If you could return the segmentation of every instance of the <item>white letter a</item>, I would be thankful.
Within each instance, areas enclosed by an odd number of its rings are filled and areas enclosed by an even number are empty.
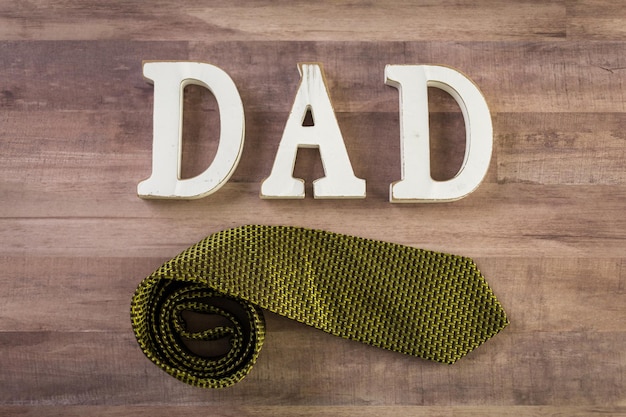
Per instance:
[[[291,112],[287,121],[270,176],[262,182],[260,198],[304,198],[304,181],[292,177],[298,147],[318,148],[326,176],[313,182],[314,198],[365,198],[365,180],[357,178],[354,174],[328,93],[320,64],[297,64],[302,77]],[[303,126],[303,122],[309,110],[313,117],[313,126]]]

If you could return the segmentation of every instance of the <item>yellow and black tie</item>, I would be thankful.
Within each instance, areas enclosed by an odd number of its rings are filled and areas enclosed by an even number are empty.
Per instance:
[[[132,298],[131,313],[132,325],[140,347],[147,357],[169,374],[191,385],[214,388],[226,387],[239,381],[248,373],[255,362],[264,339],[265,327],[262,308],[333,334],[383,348],[445,363],[454,362],[493,336],[508,324],[506,314],[473,261],[469,258],[329,232],[295,227],[248,225],[215,233],[179,254],[142,281]],[[195,354],[189,347],[190,341],[213,341],[228,340],[227,353],[211,356]],[[223,317],[217,326],[203,330],[189,330],[183,312],[190,312]]]

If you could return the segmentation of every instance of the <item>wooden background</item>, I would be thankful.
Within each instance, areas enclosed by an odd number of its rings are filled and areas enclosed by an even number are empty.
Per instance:
[[[565,0],[508,2],[491,0],[391,2],[269,1],[5,1],[0,2],[0,415],[205,416],[451,416],[626,415],[626,6],[620,1]],[[206,390],[190,387],[163,373],[141,354],[130,327],[129,302],[136,285],[163,262],[210,233],[246,223],[283,224],[312,227],[474,257],[510,317],[511,326],[453,366],[442,365],[340,339],[269,313],[267,340],[256,366],[245,380],[228,390]],[[384,64],[444,64],[460,69],[478,84],[490,106],[494,125],[494,156],[485,182],[470,196],[453,204],[395,205],[388,202],[388,185],[400,178],[398,92],[383,84]],[[215,63],[231,75],[240,91],[246,114],[246,143],[241,161],[231,181],[211,197],[194,201],[143,201],[136,196],[136,184],[150,175],[153,87],[142,78],[142,60],[195,60]],[[310,181],[323,174],[317,151],[299,151],[296,173],[307,180],[307,198],[299,201],[259,200],[260,182],[268,175],[299,80],[296,64],[301,61],[322,61],[336,112],[356,175],[367,180],[367,199],[354,201],[312,199]],[[184,175],[202,172],[215,149],[217,112],[213,96],[197,87],[186,91]],[[431,92],[434,176],[442,180],[455,174],[463,155],[463,122],[457,106],[444,93]]]

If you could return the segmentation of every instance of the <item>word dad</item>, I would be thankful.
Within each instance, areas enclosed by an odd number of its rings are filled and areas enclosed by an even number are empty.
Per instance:
[[[492,152],[492,126],[490,113],[484,97],[473,82],[456,70],[443,66],[421,65],[386,65],[385,70],[385,83],[399,90],[400,104],[401,180],[390,185],[390,202],[434,202],[458,200],[477,188],[487,172]],[[191,199],[204,197],[216,191],[227,182],[237,166],[244,144],[244,109],[239,93],[233,81],[227,73],[213,65],[196,62],[144,62],[143,75],[154,84],[153,139],[152,175],[138,184],[138,195],[143,198],[168,198]],[[292,109],[286,123],[270,175],[261,184],[260,198],[304,198],[304,180],[292,177],[298,147],[318,148],[326,176],[313,182],[314,198],[365,198],[366,180],[355,177],[330,99],[321,65],[314,63],[298,63],[301,78]],[[217,151],[213,161],[207,169],[193,178],[180,179],[181,166],[183,94],[184,88],[191,84],[200,85],[210,90],[218,103],[221,129]],[[466,145],[464,160],[457,176],[445,181],[433,180],[430,173],[430,155],[427,87],[436,87],[449,93],[461,108],[465,123]],[[302,125],[308,112],[313,116],[313,126]]]

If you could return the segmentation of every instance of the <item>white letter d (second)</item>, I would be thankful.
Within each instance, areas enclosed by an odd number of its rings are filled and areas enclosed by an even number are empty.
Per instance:
[[[425,65],[388,65],[385,69],[385,83],[398,89],[400,97],[400,118],[401,166],[402,179],[392,184],[390,188],[390,202],[439,202],[456,200],[464,197],[477,188],[487,173],[491,158],[493,142],[493,131],[491,117],[486,101],[475,84],[463,74],[449,67]],[[437,181],[431,178],[430,166],[429,113],[427,87],[434,87],[447,91],[457,102],[464,116],[466,135],[466,145],[464,161],[456,176],[446,181]]]

